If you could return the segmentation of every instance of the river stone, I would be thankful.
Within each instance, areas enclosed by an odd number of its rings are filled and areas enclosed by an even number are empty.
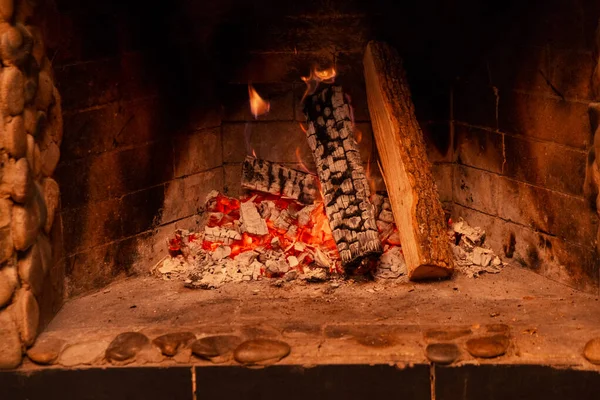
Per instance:
[[[13,265],[6,265],[0,269],[0,307],[2,307],[10,302],[16,289],[18,286],[18,281],[17,268]]]
[[[24,205],[14,205],[12,212],[11,231],[15,249],[19,251],[26,251],[36,240],[41,227],[46,223],[47,210],[36,183],[33,197]]]
[[[41,2],[37,0],[20,0],[17,4],[15,15],[15,20],[23,23],[28,22],[35,13],[36,6]]]
[[[234,357],[237,362],[244,364],[269,364],[274,363],[289,355],[291,348],[287,343],[281,341],[266,339],[252,339],[241,344],[234,350]]]
[[[58,164],[60,157],[60,149],[56,143],[52,142],[45,150],[40,153],[40,166],[41,172],[44,176],[48,177],[52,176]]]
[[[0,310],[0,369],[12,369],[17,367],[20,365],[22,357],[22,349],[17,327],[8,309]]]
[[[231,357],[232,353],[243,341],[240,337],[233,335],[218,335],[216,336],[211,336],[202,338],[195,341],[192,345],[192,350],[193,354],[200,358],[212,361],[214,363],[220,363],[228,361]]]
[[[44,231],[48,234],[50,233],[54,220],[55,214],[58,208],[60,196],[60,192],[59,187],[55,180],[51,178],[45,178],[42,183],[42,187],[44,199],[46,205],[47,211],[47,215],[46,222],[44,226]]]
[[[18,269],[19,275],[24,283],[27,284],[35,296],[39,297],[42,292],[44,278],[45,274],[43,269],[41,256],[39,247],[36,243],[29,248],[18,260]]]
[[[9,66],[2,69],[2,73],[0,75],[0,104],[2,107],[2,114],[7,115],[15,116],[22,113],[24,108],[24,98],[23,94],[24,88],[24,78],[22,73],[16,66]]]
[[[36,142],[33,136],[28,134],[27,137],[27,148],[26,157],[33,175],[36,178],[40,176],[41,168],[41,152],[39,146]]]
[[[14,245],[12,237],[12,233],[10,227],[2,227],[0,230],[0,264],[4,263],[13,256],[14,252]]]
[[[3,63],[7,65],[12,65],[23,66],[30,55],[33,47],[33,38],[30,32],[21,24],[17,24],[4,30],[4,31],[0,36],[0,53]]]
[[[11,198],[18,203],[25,203],[31,194],[33,187],[33,179],[29,164],[26,158],[20,158],[11,166],[12,172],[12,185]]]
[[[28,77],[25,79],[24,88],[24,98],[25,104],[30,104],[34,101],[37,91],[38,83],[37,76],[33,77]],[[35,137],[38,134],[34,134]]]
[[[79,365],[91,365],[101,360],[107,347],[107,341],[89,341],[68,346],[63,350],[58,359],[58,363],[66,367],[71,367]]]
[[[47,111],[52,102],[54,97],[54,86],[50,76],[48,72],[44,70],[39,73],[38,82],[38,88],[35,101],[35,104],[38,110]]]
[[[0,0],[0,20],[5,21],[10,21],[12,18],[14,10],[14,0]]]
[[[23,116],[15,116],[8,121],[0,133],[0,147],[3,147],[13,158],[18,159],[26,155],[27,147],[27,138],[25,129]]]
[[[428,345],[426,349],[426,355],[428,359],[432,362],[442,365],[448,365],[452,363],[458,359],[460,355],[460,352],[456,344],[452,343],[434,343]]]
[[[163,355],[171,357],[176,355],[179,349],[188,346],[188,344],[196,340],[196,336],[191,332],[178,332],[176,333],[171,333],[163,335],[158,337],[153,340],[153,344],[158,347],[161,351]]]
[[[33,43],[32,54],[36,61],[39,66],[41,66],[44,59],[45,53],[45,45],[42,32],[38,27],[30,25],[26,26],[33,38]]]
[[[27,351],[27,355],[34,363],[45,365],[54,364],[64,348],[66,344],[65,340],[54,338],[39,338],[31,348]]]
[[[593,364],[600,365],[600,337],[589,340],[585,345],[583,354],[586,359]]]
[[[500,356],[506,353],[510,342],[509,338],[506,335],[496,335],[483,337],[470,339],[466,342],[466,349],[472,356],[480,358],[492,358]]]
[[[34,295],[31,291],[25,288],[21,288],[16,292],[14,303],[14,311],[15,321],[19,330],[21,341],[27,346],[31,346],[34,342],[37,335],[39,324],[39,307]]]
[[[139,351],[150,344],[148,337],[141,333],[137,332],[125,332],[116,336],[114,340],[110,344],[106,350],[105,357],[110,363],[119,363],[130,360],[133,361],[133,359]]]

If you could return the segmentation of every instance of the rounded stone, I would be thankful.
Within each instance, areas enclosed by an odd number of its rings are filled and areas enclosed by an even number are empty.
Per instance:
[[[54,364],[65,347],[66,343],[64,340],[55,338],[39,338],[31,348],[27,352],[27,356],[34,362],[38,364],[47,365]]]
[[[289,355],[291,348],[287,343],[281,341],[266,339],[252,339],[241,344],[235,349],[234,354],[235,360],[243,364],[268,364],[275,363]]]
[[[30,32],[21,24],[16,24],[5,28],[4,31],[0,36],[0,54],[5,65],[14,65],[23,66],[30,55],[33,47],[33,38]]]
[[[460,351],[456,344],[452,343],[434,343],[428,345],[426,349],[426,357],[432,362],[442,365],[447,365],[451,364],[457,360],[460,356]]]
[[[33,180],[29,164],[26,158],[20,158],[10,167],[12,170],[12,183],[11,198],[18,203],[25,203],[32,193],[33,187]]]
[[[510,343],[510,341],[508,337],[504,335],[494,335],[490,336],[470,339],[466,342],[466,350],[473,356],[479,358],[492,358],[500,356],[506,353]]]
[[[116,336],[114,340],[110,344],[106,350],[105,357],[108,361],[114,363],[114,362],[121,363],[129,360],[133,361],[133,359],[142,349],[150,344],[148,337],[141,333],[137,332],[125,332]]]
[[[36,0],[20,0],[17,5],[16,9],[15,18],[17,21],[25,23],[28,22],[35,13],[37,3],[39,2]]]
[[[196,356],[203,359],[209,360],[215,363],[219,363],[227,361],[230,359],[233,352],[243,341],[240,337],[233,335],[218,335],[216,336],[211,336],[202,338],[195,341],[192,345],[192,353]]]
[[[192,342],[196,340],[196,336],[191,332],[177,332],[175,333],[171,333],[159,336],[153,340],[153,344],[158,347],[163,355],[171,357],[176,355],[181,348],[186,347]]]
[[[18,286],[18,281],[17,270],[14,265],[6,265],[0,269],[0,307],[2,307],[10,302],[12,298],[14,293]]]
[[[41,172],[44,176],[48,177],[52,176],[58,164],[60,157],[60,149],[56,143],[52,142],[45,150],[41,152],[40,157],[40,166]]]
[[[39,297],[42,293],[42,289],[45,276],[39,247],[36,243],[29,248],[18,260],[18,271],[23,283],[29,286],[34,295]]]
[[[24,78],[22,73],[16,66],[9,66],[2,69],[2,72],[0,76],[0,104],[2,107],[2,113],[5,115],[9,115],[13,116],[21,114],[24,108],[24,98],[23,94],[24,88]]]
[[[14,205],[12,211],[11,232],[15,249],[19,251],[25,251],[35,242],[42,226],[46,223],[47,212],[45,204],[37,184],[35,184],[34,193],[25,205]]]
[[[28,134],[27,137],[27,150],[26,157],[30,167],[33,176],[37,178],[41,172],[41,154],[39,146],[36,142],[33,136]]]
[[[0,226],[0,264],[4,263],[12,257],[14,253],[14,244],[12,236],[12,231],[10,226],[11,222],[12,214],[12,201],[5,199],[0,199],[0,219],[8,219],[8,226]],[[5,203],[10,203],[10,207],[4,207]]]
[[[14,311],[15,321],[19,330],[21,341],[27,346],[31,346],[34,342],[37,335],[39,324],[39,307],[34,295],[31,291],[25,288],[21,288],[16,292],[14,303]]]
[[[66,367],[71,367],[79,365],[92,365],[101,360],[107,347],[107,341],[90,341],[71,345],[65,348],[60,355],[58,361],[60,364]]]
[[[36,93],[37,93],[38,82],[37,77],[27,77],[29,78],[25,79],[24,86],[24,98],[25,104],[30,104],[34,101]]]
[[[47,120],[45,125],[46,135],[50,137],[56,144],[60,145],[63,135],[63,123],[61,103],[61,98],[58,91],[54,86],[53,93],[54,102],[48,111]]]
[[[25,129],[23,116],[14,116],[5,125],[4,129],[0,133],[0,147],[3,147],[13,158],[18,159],[25,156],[27,149],[27,138]]]
[[[0,312],[0,369],[12,369],[17,367],[20,365],[22,358],[22,349],[17,327],[8,309],[5,309]]]
[[[35,104],[38,110],[45,111],[49,108],[54,98],[54,86],[52,80],[50,76],[46,71],[42,70],[39,74],[38,81],[38,86],[35,100]]]
[[[12,19],[14,11],[14,0],[0,0],[0,20],[5,21],[9,21]]]
[[[38,65],[42,65],[45,55],[45,45],[42,32],[39,28],[35,26],[27,25],[26,27],[32,35],[33,39],[33,45],[32,54],[36,61]]]
[[[47,211],[47,215],[46,222],[44,226],[44,231],[49,234],[53,224],[56,211],[57,211],[60,197],[60,192],[59,187],[55,180],[51,178],[45,178],[42,183],[42,187],[44,199],[46,205]]]
[[[600,337],[589,340],[586,344],[584,348],[583,354],[586,359],[591,363],[596,365],[600,365]]]

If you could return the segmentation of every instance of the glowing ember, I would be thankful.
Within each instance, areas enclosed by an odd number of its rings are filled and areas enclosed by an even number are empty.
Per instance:
[[[253,116],[257,119],[259,115],[264,115],[270,111],[270,103],[262,99],[261,97],[256,91],[253,86],[249,82],[248,86],[249,100],[251,112]]]

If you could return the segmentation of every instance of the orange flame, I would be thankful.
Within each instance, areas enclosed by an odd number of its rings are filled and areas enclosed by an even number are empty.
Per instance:
[[[248,88],[250,107],[252,115],[257,119],[259,115],[264,115],[270,111],[270,102],[263,100],[250,83],[249,82]]]
[[[362,142],[363,136],[362,131],[358,130],[360,129],[355,128],[355,138],[357,143],[360,144]]]
[[[296,156],[297,160],[301,167],[304,171],[310,174],[312,174],[312,173],[305,164],[302,159],[300,152],[300,147],[297,147],[295,151]]]
[[[333,83],[337,74],[337,73],[334,67],[331,67],[327,69],[320,70],[315,67],[311,71],[309,77],[300,77],[307,84],[307,89],[303,96],[302,101],[303,101],[305,97],[314,93],[321,82],[326,83]]]

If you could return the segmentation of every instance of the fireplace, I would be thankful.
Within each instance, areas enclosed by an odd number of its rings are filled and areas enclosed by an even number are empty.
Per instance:
[[[595,137],[600,113],[597,35],[599,8],[593,1],[552,1],[543,5],[523,5],[519,2],[435,1],[398,5],[388,1],[359,2],[205,2],[181,1],[151,9],[139,0],[90,4],[64,0],[44,1],[17,0],[0,3],[0,107],[4,113],[0,155],[0,367],[10,370],[0,380],[26,373],[39,377],[14,386],[15,393],[33,393],[49,372],[76,373],[87,367],[90,380],[101,368],[123,366],[142,381],[158,366],[190,386],[186,393],[213,393],[212,374],[227,373],[243,382],[308,367],[301,375],[326,385],[357,373],[379,377],[399,375],[416,383],[397,392],[420,398],[454,398],[456,392],[468,398],[524,388],[520,383],[504,386],[500,374],[553,376],[567,388],[598,384],[600,327],[594,317],[600,288],[597,202],[600,182]],[[425,160],[425,181],[434,190],[422,198],[436,205],[425,235],[448,247],[448,267],[422,281],[413,279],[397,207],[395,157],[385,158],[369,74],[365,79],[369,43],[383,43],[400,56]],[[349,112],[344,118],[353,141],[354,161],[344,165],[367,194],[359,202],[332,210],[317,148],[310,138],[317,130],[323,90]],[[264,377],[241,367],[258,354],[286,369],[267,368]],[[350,248],[353,224],[370,227],[375,243]],[[455,380],[487,380],[488,384],[457,388]],[[347,194],[337,179],[335,195]],[[341,223],[333,217],[348,210]]]

